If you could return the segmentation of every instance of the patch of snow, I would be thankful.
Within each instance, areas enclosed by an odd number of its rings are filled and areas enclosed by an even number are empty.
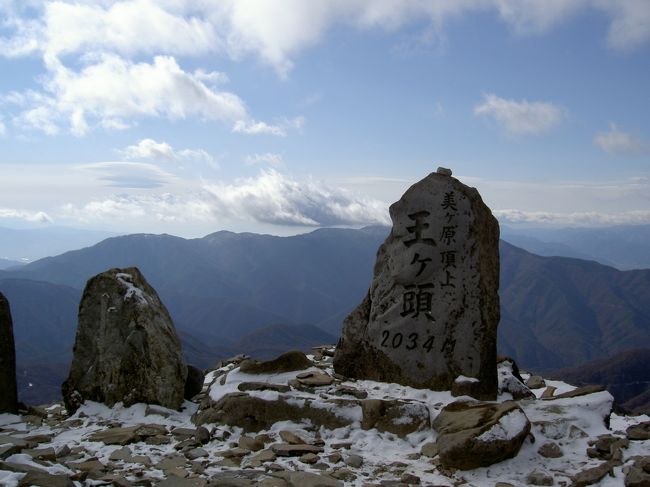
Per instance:
[[[479,381],[477,378],[464,376],[465,375],[460,375],[455,379],[455,383],[478,383]]]
[[[134,297],[141,304],[147,304],[146,294],[144,291],[133,284],[133,279],[132,275],[125,273],[117,273],[116,277],[119,283],[125,287],[127,291],[124,297],[125,301]]]
[[[503,440],[507,441],[511,440],[521,433],[526,426],[528,420],[525,414],[518,410],[514,410],[500,418],[498,422],[475,439],[480,442],[487,442]]]
[[[17,415],[8,413],[3,413],[1,414],[0,415],[0,426],[4,426],[11,425],[19,423],[23,422],[22,421],[21,417]]]

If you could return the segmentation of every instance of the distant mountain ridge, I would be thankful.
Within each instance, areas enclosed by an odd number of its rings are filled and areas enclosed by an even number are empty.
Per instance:
[[[71,297],[51,304],[51,311],[39,314],[40,304],[24,307],[17,304],[14,319],[16,326],[35,337],[31,347],[50,347],[38,330],[49,327],[48,315],[67,316],[69,330],[74,330],[79,295],[87,279],[112,267],[138,266],[169,309],[190,360],[202,367],[212,366],[216,360],[249,349],[266,356],[290,344],[291,339],[304,346],[322,344],[322,332],[335,341],[339,336],[343,319],[361,300],[368,290],[377,250],[389,231],[387,227],[371,227],[360,230],[324,229],[292,237],[218,232],[199,239],[185,239],[168,235],[143,234],[109,238],[91,247],[40,260],[17,269],[0,271],[0,292],[19,279],[23,287],[13,299],[26,302],[25,294],[62,293]],[[501,289],[502,316],[499,328],[499,353],[511,355],[526,369],[543,372],[576,365],[650,342],[650,270],[622,271],[585,260],[537,256],[502,241],[501,246]],[[70,360],[71,341],[58,362]],[[296,330],[303,330],[306,336],[300,337]],[[45,304],[52,300],[42,295]]]
[[[605,265],[613,266],[620,270],[650,269],[650,225],[618,225],[617,226],[586,228],[517,228],[506,226],[501,226],[502,238],[514,245],[542,256],[559,256],[593,260]]]

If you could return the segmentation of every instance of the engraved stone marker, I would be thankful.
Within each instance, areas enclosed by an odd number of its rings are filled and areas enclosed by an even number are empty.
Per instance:
[[[451,171],[441,168],[407,190],[400,200],[389,207],[393,224],[392,231],[378,252],[372,284],[367,297],[346,319],[334,359],[335,371],[349,377],[395,382],[415,387],[448,390],[484,399],[495,399],[497,390],[496,359],[496,336],[499,317],[499,230],[498,223],[475,189],[467,186],[451,176]]]

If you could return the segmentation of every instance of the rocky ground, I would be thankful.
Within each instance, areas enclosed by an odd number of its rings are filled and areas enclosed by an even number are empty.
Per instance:
[[[580,388],[523,374],[519,375],[530,387],[524,386],[510,362],[500,363],[500,393],[496,403],[477,403],[466,397],[370,381],[352,381],[336,375],[331,368],[332,348],[323,347],[307,358],[292,353],[277,361],[262,364],[236,358],[207,373],[204,390],[191,402],[187,400],[180,411],[140,404],[126,408],[119,404],[112,408],[88,401],[70,417],[60,403],[31,409],[23,415],[0,414],[0,486],[149,485],[168,486],[379,486],[383,485],[476,486],[561,485],[650,486],[650,417],[611,415],[612,395],[596,388]],[[456,389],[462,390],[465,378],[460,377]]]

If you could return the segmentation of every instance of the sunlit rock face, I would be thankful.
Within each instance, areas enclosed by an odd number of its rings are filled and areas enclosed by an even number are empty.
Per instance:
[[[140,402],[156,404],[175,409],[179,408],[183,401],[187,367],[182,357],[180,343],[168,312],[155,291],[148,283],[137,268],[111,269],[92,278],[88,281],[81,300],[73,360],[69,376],[63,386],[63,394],[67,409],[72,412],[85,400],[99,401],[111,406],[118,402],[128,405]]]
[[[496,360],[496,338],[499,319],[499,230],[498,223],[475,189],[465,185],[441,168],[409,188],[399,201],[391,205],[392,231],[378,252],[372,283],[367,297],[346,319],[334,361],[335,371],[350,377],[370,379],[438,390],[457,390],[481,399],[494,399],[497,393]]]

